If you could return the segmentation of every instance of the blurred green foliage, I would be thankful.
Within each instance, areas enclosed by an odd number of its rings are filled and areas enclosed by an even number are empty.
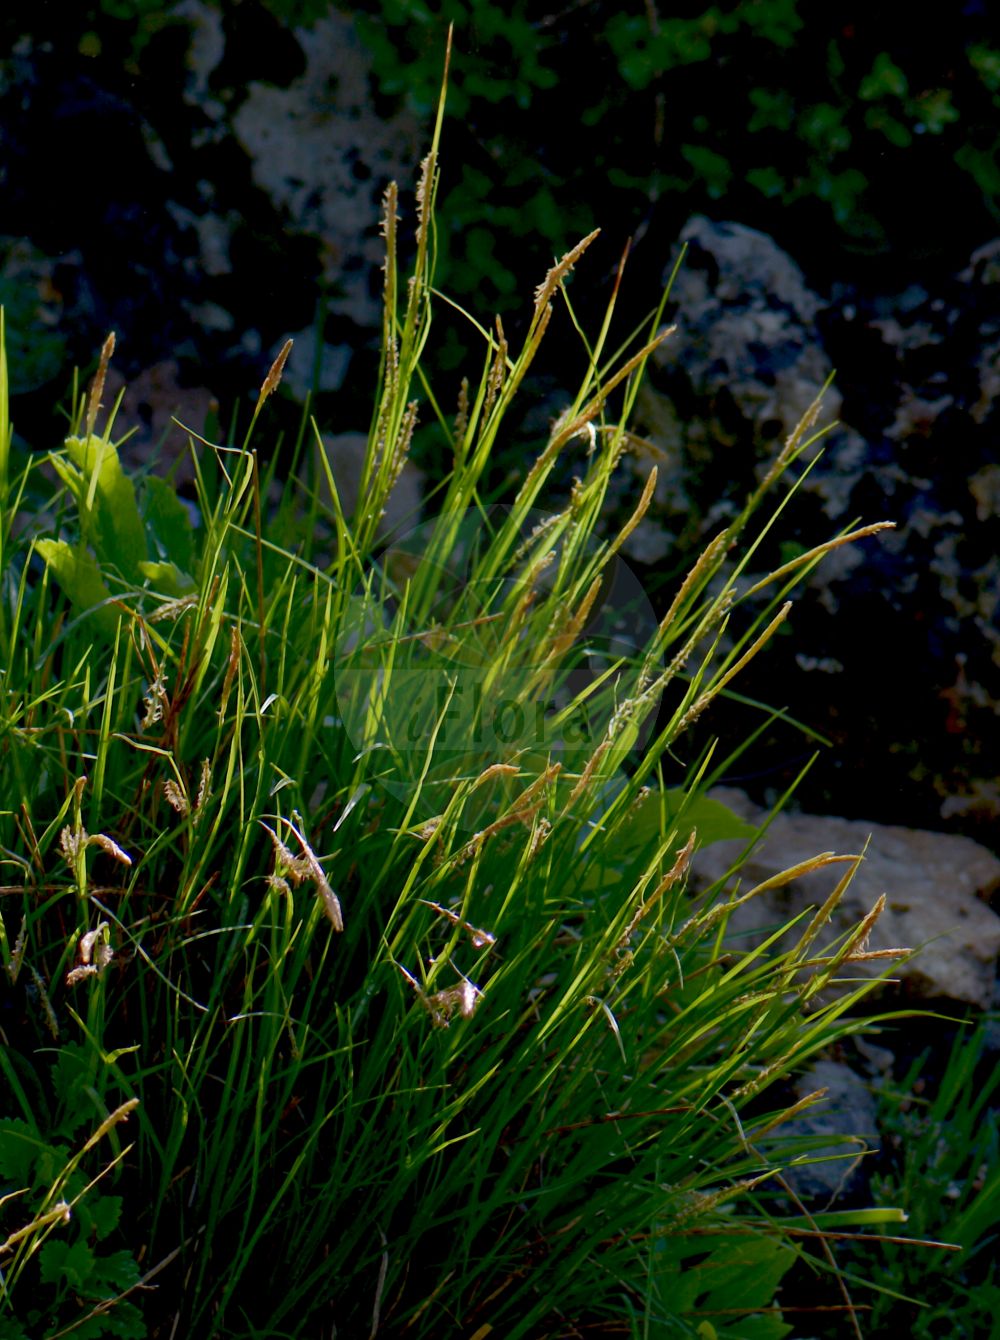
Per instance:
[[[450,109],[478,143],[484,166],[467,167],[460,181],[448,183],[447,214],[454,228],[445,280],[462,292],[492,246],[489,232],[464,228],[489,205],[494,235],[541,232],[558,251],[610,213],[604,183],[616,189],[633,219],[670,197],[698,210],[726,197],[734,215],[755,223],[763,211],[780,208],[832,234],[839,244],[874,254],[894,248],[908,221],[894,214],[955,181],[959,197],[982,207],[983,218],[1000,218],[1000,47],[983,38],[975,4],[899,26],[883,6],[768,0],[708,6],[596,3],[565,9],[517,0],[502,12],[488,0],[363,0],[356,12],[381,92],[426,115],[437,93],[446,25],[456,26]],[[510,291],[510,275],[499,252],[492,270],[498,298]],[[570,212],[554,208],[555,195],[578,202]]]
[[[948,230],[977,245],[1000,217],[1000,41],[982,0],[910,14],[905,22],[882,0],[860,5],[854,0],[722,0],[718,3],[592,0],[587,5],[515,0],[501,7],[489,0],[220,0],[206,0],[230,21],[254,13],[291,28],[313,25],[334,8],[351,15],[372,58],[375,105],[386,110],[404,104],[426,121],[438,95],[447,27],[455,30],[449,98],[452,167],[442,183],[442,216],[448,220],[438,282],[459,296],[473,292],[501,311],[515,302],[513,273],[523,273],[525,244],[544,262],[599,223],[623,239],[658,218],[670,229],[694,211],[719,210],[772,233],[785,246],[806,236],[819,253],[840,249],[916,259],[947,248]],[[75,13],[81,51],[96,55],[115,29],[107,54],[130,41],[135,71],[144,72],[144,54],[164,28],[191,21],[191,9],[147,0],[87,0]],[[926,206],[931,197],[949,202],[943,219]]]

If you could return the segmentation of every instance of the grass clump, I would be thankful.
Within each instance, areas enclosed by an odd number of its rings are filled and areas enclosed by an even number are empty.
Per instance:
[[[319,455],[321,480],[277,483],[252,446],[281,366],[267,378],[244,443],[192,442],[198,501],[189,509],[163,480],[123,470],[110,414],[98,433],[101,380],[75,407],[49,495],[37,460],[15,460],[0,367],[0,748],[5,1120],[0,1125],[0,1335],[390,1336],[684,1335],[769,1338],[791,1333],[776,1304],[779,1281],[824,1226],[794,1201],[780,1170],[810,1150],[784,1130],[790,1110],[773,1087],[812,1054],[861,1025],[850,1012],[871,985],[849,979],[878,908],[849,935],[833,936],[827,922],[861,855],[825,853],[755,889],[688,891],[689,863],[701,842],[751,832],[702,794],[720,770],[710,754],[680,764],[676,743],[787,618],[789,589],[841,535],[772,574],[772,604],[742,622],[741,572],[769,524],[749,533],[758,506],[813,440],[807,418],[744,511],[699,558],[659,618],[627,582],[618,550],[650,502],[652,483],[619,535],[601,539],[598,523],[608,482],[628,443],[626,422],[660,319],[608,354],[617,283],[595,343],[584,341],[582,386],[510,500],[489,499],[483,481],[510,406],[540,346],[588,238],[555,265],[538,288],[518,353],[497,322],[450,423],[420,372],[431,320],[439,119],[417,194],[416,266],[405,289],[398,280],[396,188],[385,198],[385,321],[380,382],[356,511],[345,517],[330,464]],[[772,885],[836,861],[845,873],[825,906],[748,952],[726,943],[729,910]],[[386,542],[380,523],[420,413],[430,406],[451,462],[431,519]],[[575,451],[582,472],[561,508],[543,510],[555,463]]]

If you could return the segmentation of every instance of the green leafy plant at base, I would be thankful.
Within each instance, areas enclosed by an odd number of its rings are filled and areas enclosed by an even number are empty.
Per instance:
[[[102,1244],[117,1229],[123,1197],[106,1193],[104,1180],[132,1147],[119,1149],[113,1161],[91,1178],[84,1170],[88,1156],[135,1107],[135,1099],[108,1113],[76,1154],[62,1141],[92,1120],[93,1068],[85,1046],[70,1043],[60,1049],[52,1074],[53,1092],[62,1116],[52,1130],[41,1129],[19,1081],[5,1064],[12,1089],[23,1097],[26,1116],[0,1118],[0,1238],[0,1269],[3,1273],[2,1296],[7,1307],[0,1317],[0,1336],[5,1340],[27,1340],[40,1335],[72,1334],[81,1337],[121,1336],[141,1338],[148,1334],[138,1308],[125,1297],[139,1282],[141,1274],[129,1249],[109,1251]]]
[[[993,1333],[1000,1297],[1000,1284],[995,1257],[1000,1223],[1000,1125],[995,1104],[1000,1071],[987,1069],[987,1029],[982,1025],[956,1041],[942,1077],[930,1086],[924,1077],[928,1056],[918,1057],[900,1083],[885,1091],[878,1125],[883,1134],[883,1168],[873,1178],[874,1193],[891,1197],[906,1212],[909,1233],[938,1242],[938,1250],[915,1259],[900,1241],[854,1243],[845,1268],[871,1302],[871,1334],[905,1334],[919,1340],[968,1340]]]
[[[650,503],[654,474],[618,537],[595,534],[608,482],[629,442],[626,421],[661,320],[611,346],[617,280],[597,339],[583,339],[581,387],[508,500],[490,499],[482,482],[509,409],[561,306],[573,324],[566,282],[591,238],[557,261],[536,291],[520,350],[470,317],[482,354],[451,420],[421,374],[432,318],[439,117],[417,190],[416,262],[406,286],[398,277],[396,188],[385,197],[385,314],[381,368],[357,509],[346,517],[318,435],[312,472],[302,434],[291,476],[280,488],[253,448],[288,347],[267,377],[243,443],[191,443],[198,483],[193,510],[153,479],[133,480],[122,467],[111,416],[97,433],[108,343],[90,396],[76,404],[66,446],[50,458],[58,484],[41,509],[37,462],[11,470],[5,363],[0,368],[0,845],[4,963],[31,963],[37,990],[14,1001],[3,1075],[23,1100],[0,1131],[9,1176],[39,1050],[56,1046],[58,1068],[90,1056],[101,1131],[128,1109],[135,1141],[114,1165],[121,1226],[95,1212],[63,1250],[41,1255],[40,1289],[26,1301],[6,1277],[0,1312],[8,1331],[85,1289],[103,1245],[142,1261],[149,1289],[103,1302],[102,1323],[129,1326],[135,1303],[152,1335],[502,1337],[618,1334],[768,1340],[792,1333],[777,1291],[805,1241],[821,1241],[850,1319],[855,1317],[823,1220],[796,1202],[781,1172],[816,1149],[784,1127],[817,1093],[788,1108],[773,1087],[823,1047],[865,1026],[854,1012],[873,984],[854,975],[880,904],[851,932],[834,934],[829,920],[862,855],[823,853],[749,890],[724,880],[696,896],[687,878],[699,842],[751,834],[703,793],[723,767],[712,751],[684,764],[678,742],[787,619],[789,590],[830,549],[876,532],[878,524],[846,532],[793,557],[748,593],[739,576],[795,489],[793,482],[755,532],[757,510],[812,444],[809,417],[781,451],[746,508],[701,554],[642,644],[597,635],[621,546]],[[451,467],[430,518],[400,538],[385,536],[383,515],[421,412],[436,420]],[[747,951],[725,936],[733,907],[827,864],[844,870],[826,903]],[[580,471],[568,503],[546,512],[544,491],[557,461],[572,455]],[[836,1229],[901,1219],[890,1207],[834,1216]],[[487,727],[499,703],[534,730]],[[743,599],[768,586],[771,606],[745,617]]]

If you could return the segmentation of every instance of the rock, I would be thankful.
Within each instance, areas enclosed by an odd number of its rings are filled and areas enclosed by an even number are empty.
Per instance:
[[[659,445],[675,451],[682,441],[688,451],[709,457],[720,446],[747,449],[784,441],[822,390],[832,370],[813,326],[821,301],[807,289],[801,270],[768,236],[742,225],[695,217],[684,229],[679,240],[689,248],[670,297],[676,304],[677,333],[653,355],[647,393],[640,404],[640,418],[654,429]],[[681,373],[690,393],[707,403],[708,415],[675,412],[672,401],[664,404],[656,388],[674,384]],[[824,405],[824,422],[836,419],[841,397],[831,388]]]
[[[859,546],[836,549],[811,573],[789,623],[793,636],[776,644],[743,676],[742,692],[806,720],[843,750],[844,786],[829,768],[805,780],[809,807],[861,816],[878,806],[883,820],[931,828],[944,819],[986,843],[999,815],[992,765],[1000,739],[1000,489],[995,461],[995,430],[1000,402],[1000,321],[996,314],[1000,241],[979,249],[957,279],[877,297],[840,286],[836,302],[809,290],[801,269],[768,236],[737,224],[694,218],[681,235],[690,248],[671,295],[678,332],[656,352],[641,396],[637,429],[662,455],[652,507],[625,547],[630,559],[655,567],[698,549],[736,514],[837,364],[837,383],[828,390],[824,415],[847,421],[830,432],[775,531],[781,541],[809,549],[854,521],[892,520],[897,528]],[[626,514],[655,457],[631,455],[634,477],[611,493],[619,516]],[[850,756],[856,740],[879,748],[879,780]],[[746,577],[756,580],[785,555],[762,547]],[[821,688],[806,668],[829,671]],[[774,777],[775,795],[793,778]],[[790,471],[789,482],[804,473],[801,462]]]
[[[349,432],[334,435],[323,434],[323,442],[334,478],[342,508],[347,516],[351,515],[358,502],[358,493],[367,445],[367,436],[359,432]],[[387,502],[381,528],[383,534],[398,527],[409,528],[420,520],[423,474],[411,463],[407,461]],[[324,482],[322,486],[322,496],[329,504],[329,495]],[[320,478],[326,481],[320,465]]]
[[[781,1133],[812,1137],[831,1136],[831,1143],[802,1154],[804,1160],[828,1157],[831,1161],[794,1163],[782,1174],[792,1188],[803,1200],[824,1209],[845,1196],[852,1196],[867,1187],[865,1153],[878,1143],[878,1105],[870,1084],[846,1064],[830,1059],[819,1059],[794,1081],[797,1100],[824,1087],[827,1091],[825,1097],[782,1126]]]
[[[782,812],[771,823],[764,838],[739,873],[741,891],[820,852],[859,853],[867,846],[866,856],[834,914],[825,942],[856,925],[871,909],[881,893],[886,893],[886,908],[871,931],[870,950],[906,947],[920,950],[914,958],[891,969],[909,995],[927,998],[944,998],[989,1010],[993,1000],[1000,948],[1000,916],[982,901],[1000,886],[1000,860],[980,844],[962,836],[835,818]],[[808,875],[745,904],[731,918],[730,932],[752,934],[790,919],[807,907],[820,905],[844,872],[844,866],[834,866]],[[719,842],[699,852],[693,864],[696,886],[703,888],[723,877],[742,849],[741,842]],[[710,794],[752,824],[761,826],[768,814],[734,788],[718,788]],[[852,966],[852,973],[874,976],[882,966],[877,962]]]
[[[282,383],[301,402],[313,391],[314,376],[316,381],[315,389],[322,392],[337,390],[342,386],[351,361],[352,351],[350,345],[334,345],[324,342],[320,346],[318,363],[315,327],[309,327],[291,335],[293,346],[282,375]],[[272,356],[277,356],[285,341],[281,340],[273,347]]]
[[[422,128],[406,114],[378,118],[372,108],[368,85],[370,63],[349,17],[332,12],[310,28],[294,32],[305,56],[306,71],[286,89],[255,81],[233,120],[234,133],[252,159],[254,180],[287,215],[291,228],[323,239],[325,278],[335,286],[329,308],[365,327],[377,327],[381,305],[370,281],[382,263],[384,247],[378,228],[381,193],[390,178],[412,178],[419,160]]]
[[[116,441],[131,432],[120,453],[130,469],[154,465],[157,473],[164,474],[176,465],[171,476],[178,486],[195,478],[188,444],[190,433],[203,434],[208,416],[218,411],[218,402],[207,388],[181,385],[177,361],[168,360],[149,367],[126,382],[113,365],[109,368],[103,399],[104,410],[110,411],[124,386],[125,394],[115,420],[113,435]]]

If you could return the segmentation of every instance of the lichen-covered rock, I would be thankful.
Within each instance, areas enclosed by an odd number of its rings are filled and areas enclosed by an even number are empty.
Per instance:
[[[800,268],[766,235],[737,223],[716,223],[696,216],[679,237],[687,252],[670,297],[676,306],[677,335],[655,352],[640,415],[655,429],[658,442],[669,450],[680,447],[708,458],[720,449],[747,450],[787,438],[832,374],[829,360],[822,348],[813,322],[822,301],[807,288]],[[680,374],[702,403],[694,417],[668,397]],[[823,404],[827,423],[838,417],[841,399],[833,388]],[[669,394],[657,393],[663,385]]]
[[[805,475],[780,524],[780,541],[810,547],[856,521],[892,520],[897,528],[860,547],[839,549],[817,567],[792,614],[792,637],[776,643],[744,676],[743,691],[803,718],[844,749],[846,786],[827,767],[828,793],[806,791],[812,808],[862,814],[877,804],[886,819],[928,826],[949,818],[988,841],[999,812],[993,783],[1000,732],[1000,488],[995,460],[1000,395],[999,242],[979,249],[956,280],[875,297],[841,287],[836,302],[811,292],[800,269],[769,237],[740,225],[695,218],[681,236],[689,248],[671,296],[677,333],[657,351],[639,406],[640,429],[662,453],[653,505],[627,547],[630,558],[653,566],[699,546],[737,512],[806,408],[837,369],[820,424],[841,420],[820,442],[821,451]],[[754,578],[788,555],[775,544],[762,546],[754,560]],[[878,754],[878,770],[856,768],[849,751],[860,741]],[[651,459],[635,454],[636,485],[649,471]],[[794,773],[773,779],[778,793]]]
[[[412,175],[425,129],[404,113],[387,118],[374,115],[368,85],[370,63],[349,17],[333,12],[310,29],[297,30],[295,36],[305,56],[305,72],[285,89],[254,81],[233,120],[233,131],[252,159],[254,180],[286,214],[291,227],[323,240],[324,277],[335,286],[330,308],[347,315],[360,326],[377,327],[380,312],[379,297],[371,282],[383,261],[384,245],[378,230],[381,194],[388,179]]]
[[[831,940],[859,923],[884,892],[886,907],[871,932],[869,949],[912,948],[920,952],[891,971],[907,992],[919,997],[943,998],[989,1009],[993,1003],[1000,951],[1000,917],[984,900],[1000,887],[1000,861],[988,849],[963,836],[837,818],[782,812],[773,819],[762,841],[740,873],[741,891],[823,851],[866,856],[835,911],[827,939]],[[845,871],[841,865],[815,872],[748,902],[732,915],[730,931],[751,934],[787,921],[807,907],[820,905]],[[705,887],[724,877],[744,846],[739,842],[719,842],[699,852],[692,866],[697,886]],[[711,794],[757,827],[768,815],[735,788],[718,788]],[[877,961],[852,965],[851,975],[874,975],[886,965]]]

